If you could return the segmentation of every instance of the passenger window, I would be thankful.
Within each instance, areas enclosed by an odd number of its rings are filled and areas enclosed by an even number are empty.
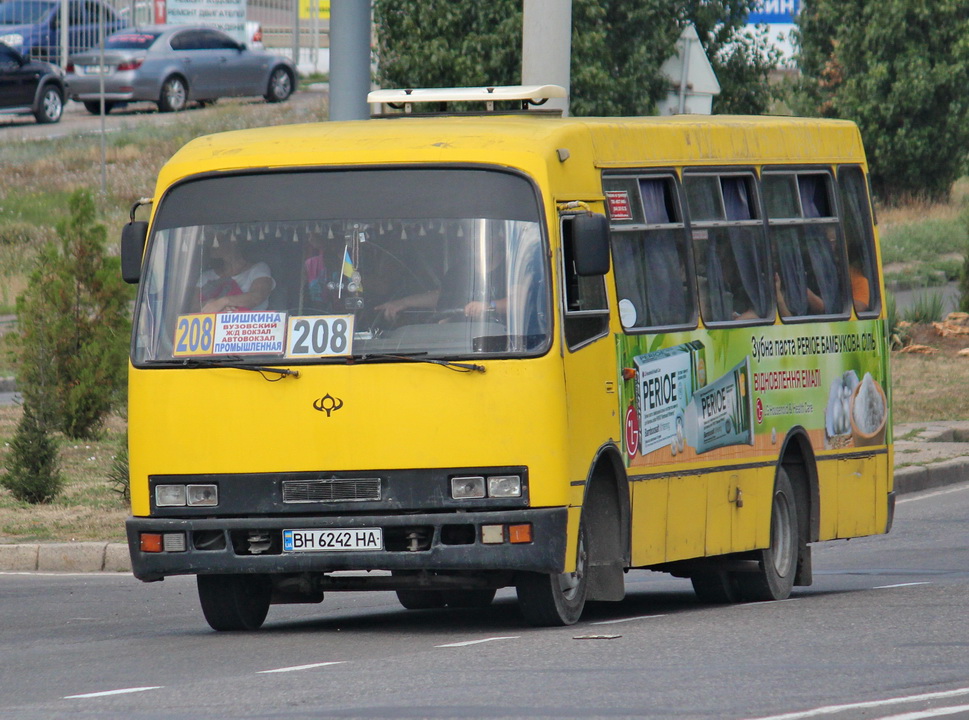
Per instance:
[[[706,324],[753,321],[774,319],[774,311],[769,270],[769,255],[763,221],[758,209],[753,175],[687,174],[683,179],[692,234],[701,316]]]
[[[843,220],[848,260],[848,276],[854,310],[858,316],[877,316],[880,311],[880,297],[872,228],[872,221],[866,180],[860,167],[841,167],[838,174]]]
[[[572,217],[564,216],[562,220],[562,232],[564,275],[565,313],[564,325],[566,342],[571,350],[605,334],[608,330],[609,312],[603,276],[579,276],[574,269],[573,250]]]
[[[783,318],[847,314],[844,244],[831,192],[831,176],[826,172],[803,172],[793,173],[765,172],[763,187],[769,221],[769,231],[774,263],[777,306]]]
[[[173,50],[193,50],[202,48],[203,46],[201,33],[199,31],[189,30],[175,35],[170,42],[171,46]]]
[[[612,251],[620,318],[624,329],[633,331],[662,327],[695,326],[697,314],[688,238],[680,209],[676,183],[672,176],[637,178],[615,178],[607,176],[604,180],[612,228]]]

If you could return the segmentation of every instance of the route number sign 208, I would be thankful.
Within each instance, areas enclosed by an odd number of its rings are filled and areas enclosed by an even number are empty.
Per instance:
[[[289,318],[287,357],[310,357],[343,356],[352,354],[353,323],[354,315],[336,316],[298,316]]]

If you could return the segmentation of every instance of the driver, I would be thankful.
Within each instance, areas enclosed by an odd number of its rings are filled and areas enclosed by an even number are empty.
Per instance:
[[[503,314],[507,311],[504,232],[502,221],[489,221],[488,240],[484,257],[477,253],[466,256],[463,261],[454,262],[444,274],[440,288],[388,301],[374,308],[389,320],[394,322],[401,311],[412,309],[433,310],[444,312],[462,313],[465,318],[479,320],[483,319],[491,312]],[[483,275],[483,284],[479,277]]]

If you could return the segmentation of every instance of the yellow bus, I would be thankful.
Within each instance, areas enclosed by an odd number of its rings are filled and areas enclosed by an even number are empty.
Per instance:
[[[479,114],[417,115],[227,132],[191,140],[161,169],[154,196],[137,202],[122,235],[122,270],[128,282],[140,282],[130,357],[129,396],[131,515],[126,526],[135,576],[145,581],[195,573],[204,617],[217,630],[258,629],[273,603],[320,602],[330,590],[393,590],[406,609],[487,606],[501,587],[514,587],[526,622],[537,625],[575,624],[587,600],[622,600],[626,570],[644,568],[689,578],[701,601],[724,602],[780,599],[811,580],[811,543],[888,532],[894,509],[890,390],[880,260],[860,133],[851,122],[775,117],[562,118],[532,107],[561,88],[535,87],[389,93],[375,96],[409,112],[418,100],[513,99],[516,107]],[[150,220],[136,220],[137,209],[150,203]]]

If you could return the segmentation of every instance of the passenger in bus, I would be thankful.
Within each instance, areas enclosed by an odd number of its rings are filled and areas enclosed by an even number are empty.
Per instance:
[[[849,255],[849,278],[854,308],[856,313],[865,312],[870,310],[870,284],[861,266],[862,262],[860,257]]]
[[[209,253],[211,266],[202,272],[198,282],[200,311],[204,313],[212,313],[254,310],[265,310],[268,305],[268,297],[276,286],[266,262],[251,263],[246,257],[239,241],[226,235],[217,237]]]

